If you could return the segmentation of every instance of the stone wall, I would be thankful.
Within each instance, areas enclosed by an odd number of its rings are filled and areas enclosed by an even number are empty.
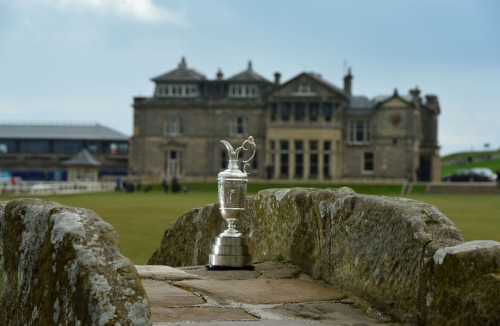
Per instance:
[[[293,189],[272,189],[259,192],[257,196],[247,198],[245,218],[237,226],[247,237],[254,262],[269,260],[280,254],[315,278],[321,278],[361,297],[370,302],[378,309],[393,316],[400,321],[416,323],[422,325],[500,325],[500,291],[500,242],[464,243],[461,233],[450,220],[433,206],[408,199],[361,195],[348,188],[322,190],[297,188]],[[167,228],[161,244],[148,263],[175,266],[197,265],[206,264],[213,238],[226,227],[216,204],[190,211],[182,215]]]
[[[109,224],[103,221],[93,212],[86,209],[65,207],[54,202],[33,199],[21,199],[0,203],[0,307],[0,325],[126,325],[142,326],[151,325],[148,299],[136,270],[132,263],[120,253],[117,233]]]

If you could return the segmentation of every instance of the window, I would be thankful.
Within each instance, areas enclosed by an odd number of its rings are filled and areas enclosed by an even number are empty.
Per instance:
[[[306,110],[305,103],[295,103],[294,114],[294,120],[297,121],[303,121],[306,114]]]
[[[289,141],[287,140],[281,140],[280,143],[280,152],[281,150],[280,157],[280,178],[288,178],[289,172],[289,152],[288,154],[289,146]]]
[[[355,144],[365,144],[369,143],[371,139],[370,124],[368,121],[362,120],[355,121],[348,121],[348,143]]]
[[[198,88],[196,85],[188,84],[178,85],[180,84],[172,84],[168,85],[157,85],[157,93],[159,96],[176,97],[194,97],[198,95]]]
[[[318,149],[318,141],[314,140],[311,140],[309,143],[309,149],[312,151],[317,151]]]
[[[298,93],[307,94],[313,93],[311,91],[311,85],[308,83],[302,83],[298,85]]]
[[[323,175],[325,179],[331,178],[330,164],[331,156],[331,141],[324,141],[323,152]]]
[[[180,176],[183,174],[182,158],[183,154],[182,151],[176,150],[167,150],[166,152],[165,150],[164,167],[165,176],[169,178],[172,178]]]
[[[236,117],[231,120],[230,121],[230,135],[233,136],[245,136],[249,134],[248,118],[244,117]]]
[[[282,153],[280,156],[280,178],[287,178],[288,176],[288,162],[289,154],[287,153]]]
[[[278,113],[278,107],[276,103],[273,103],[271,107],[271,121],[276,121],[276,117]]]
[[[256,170],[258,170],[258,155],[257,157],[258,153],[256,151],[255,154],[251,162],[251,169],[255,171]]]
[[[88,142],[86,146],[87,150],[91,153],[96,153],[100,152],[100,142]]]
[[[78,141],[54,141],[53,146],[53,152],[56,153],[76,153],[80,151],[83,147],[83,143]]]
[[[244,85],[234,84],[236,85],[231,85],[229,91],[230,96],[235,97],[254,97],[258,95],[257,89],[257,85],[247,85],[249,84]]]
[[[303,175],[303,153],[296,153],[295,156],[295,175],[294,177],[298,179],[302,179]]]
[[[275,170],[276,170],[275,167],[276,160],[275,162],[276,156],[276,143],[274,140],[270,140],[269,144],[270,152],[270,160],[269,164],[266,168],[267,178],[269,179],[274,178]]]
[[[280,103],[279,108],[281,119],[283,121],[289,121],[291,112],[290,112],[291,107],[290,103]]]
[[[309,152],[310,150],[309,159],[310,159],[309,164],[309,176],[314,179],[318,177],[319,171],[319,166],[318,141],[316,140],[310,140],[309,143]]]
[[[323,114],[326,122],[327,121],[331,121],[333,113],[333,108],[332,103],[323,103]]]
[[[121,154],[127,154],[128,152],[128,144],[127,142],[123,142],[121,143],[117,143],[117,152]]]
[[[109,153],[112,154],[116,154],[117,152],[117,144],[115,143],[111,143],[109,146]]]
[[[372,152],[365,152],[364,155],[364,162],[363,166],[364,168],[364,172],[373,172],[374,170],[374,156]]]
[[[295,156],[295,169],[294,178],[298,179],[302,179],[304,174],[304,156],[303,152],[304,148],[304,141],[300,140],[295,140],[294,142]]]
[[[48,141],[34,140],[29,140],[25,141],[21,141],[20,144],[20,152],[25,153],[49,153],[50,151],[50,145]]]
[[[17,146],[16,141],[12,140],[3,140],[1,141],[0,142],[0,153],[9,153],[16,152],[17,150]]]
[[[318,119],[319,111],[319,107],[318,103],[310,103],[309,108],[309,120],[312,121],[317,121]]]
[[[168,136],[174,136],[179,135],[183,133],[183,122],[181,117],[167,117],[169,118],[165,119],[164,126],[164,134]]]
[[[280,149],[283,151],[288,151],[289,149],[289,144],[288,140],[284,140],[280,141]]]

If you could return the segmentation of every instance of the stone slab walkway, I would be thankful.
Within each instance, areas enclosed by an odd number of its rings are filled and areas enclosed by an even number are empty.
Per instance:
[[[208,271],[202,266],[175,268],[164,266],[136,266],[151,304],[152,319],[155,326],[166,325],[184,325],[188,323],[211,326],[244,326],[285,325],[289,326],[319,324],[359,326],[372,325],[399,325],[368,307],[361,300],[346,295],[328,285],[313,280],[298,268],[290,264],[275,262],[255,263],[255,271]]]

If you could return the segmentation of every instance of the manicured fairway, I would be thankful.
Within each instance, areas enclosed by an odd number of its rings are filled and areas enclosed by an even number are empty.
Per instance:
[[[46,196],[41,199],[52,200],[68,206],[84,207],[95,211],[99,216],[112,225],[120,235],[121,252],[136,264],[145,264],[149,258],[159,245],[165,229],[177,216],[190,209],[218,201],[216,191],[209,191],[199,186],[193,185],[189,194],[165,194],[159,191],[153,191],[149,193],[100,193],[73,195]],[[500,196],[496,195],[469,196],[461,195],[434,195],[414,194],[407,197],[434,205],[459,227],[467,241],[483,239],[500,241]],[[378,194],[375,186],[369,186],[365,188],[355,189],[360,193],[365,189],[367,193],[394,196],[399,196],[398,187],[390,186],[381,186]],[[13,197],[0,197],[0,201],[13,199]],[[254,194],[258,189],[249,189],[249,194]],[[266,188],[263,184],[259,189]],[[275,187],[284,185],[271,185]]]

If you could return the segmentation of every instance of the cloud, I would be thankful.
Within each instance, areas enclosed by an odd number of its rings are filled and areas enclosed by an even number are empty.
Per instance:
[[[158,6],[151,0],[28,0],[28,2],[38,2],[63,10],[88,10],[105,14],[113,14],[120,17],[133,19],[145,22],[166,22],[181,25],[186,25],[185,17],[186,13],[185,9],[175,12],[165,7]]]

